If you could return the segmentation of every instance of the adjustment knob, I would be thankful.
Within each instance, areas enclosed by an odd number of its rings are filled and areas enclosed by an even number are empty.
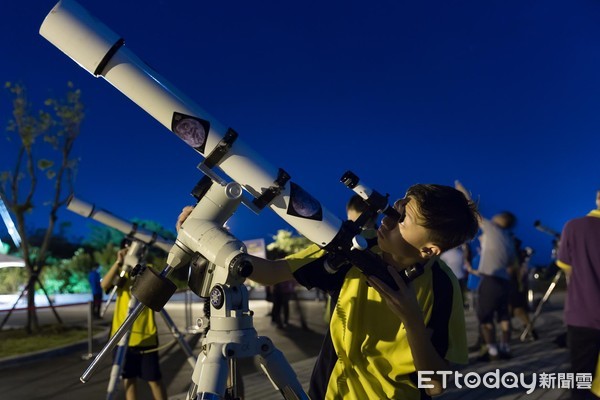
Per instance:
[[[367,249],[368,245],[367,241],[364,237],[360,235],[357,235],[353,237],[351,250],[359,250],[363,251]]]

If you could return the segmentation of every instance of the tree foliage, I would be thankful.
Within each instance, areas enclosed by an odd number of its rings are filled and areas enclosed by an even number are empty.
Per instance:
[[[0,293],[5,294],[15,293],[19,292],[22,288],[23,284],[27,281],[27,271],[23,268],[0,268]]]
[[[81,93],[69,82],[65,97],[57,99],[51,98],[44,101],[45,109],[34,110],[26,89],[22,84],[6,83],[5,88],[12,97],[12,116],[6,129],[8,141],[12,143],[16,151],[16,157],[12,166],[0,173],[0,194],[7,207],[15,216],[17,229],[22,239],[22,252],[29,278],[27,285],[28,291],[28,315],[26,329],[29,332],[40,330],[35,307],[35,286],[45,265],[59,209],[64,205],[73,191],[73,184],[78,160],[71,156],[74,144],[80,132],[80,127],[84,116],[83,105],[80,100]],[[50,206],[48,223],[39,248],[34,257],[31,250],[26,225],[26,218],[35,208],[34,198],[38,191],[40,176],[51,181],[53,189],[50,193],[50,197],[43,202]],[[8,159],[0,161],[8,163]]]
[[[82,247],[75,251],[71,258],[61,259],[47,258],[48,265],[45,269],[43,275],[44,286],[49,293],[85,293],[91,291],[87,279],[87,275],[95,263],[91,254],[87,253]]]
[[[267,258],[272,259],[281,258],[299,251],[313,243],[310,240],[303,236],[293,236],[293,232],[284,229],[280,229],[275,236],[272,237],[273,241],[266,246],[267,250]]]

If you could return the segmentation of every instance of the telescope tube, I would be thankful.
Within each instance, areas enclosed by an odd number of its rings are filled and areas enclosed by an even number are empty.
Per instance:
[[[40,28],[40,34],[95,77],[102,77],[205,158],[215,149],[229,129],[220,123],[154,71],[124,46],[124,40],[95,18],[73,0],[61,0],[49,13]],[[321,246],[325,246],[334,239],[341,227],[342,221],[323,207],[318,200],[289,179],[267,204],[273,211],[311,241]],[[278,179],[278,170],[244,144],[243,140],[237,139],[219,163],[220,168],[254,197],[259,199]]]
[[[137,225],[115,216],[109,212],[102,209],[98,209],[93,205],[72,196],[67,200],[67,209],[84,217],[93,219],[108,226],[118,230],[126,235],[142,242],[159,248],[169,253],[174,243],[159,236],[155,233],[142,228],[137,227]]]

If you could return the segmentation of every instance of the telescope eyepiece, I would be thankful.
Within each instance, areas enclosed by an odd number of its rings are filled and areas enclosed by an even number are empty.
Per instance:
[[[359,179],[357,175],[350,171],[346,171],[342,176],[340,179],[341,182],[349,188],[351,189],[355,188],[358,184],[360,179]]]

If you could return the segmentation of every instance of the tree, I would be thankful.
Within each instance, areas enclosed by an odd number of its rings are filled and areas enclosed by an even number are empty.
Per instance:
[[[78,160],[71,158],[73,146],[80,132],[81,123],[84,117],[83,105],[80,100],[80,90],[74,88],[69,81],[66,96],[60,99],[49,99],[44,102],[50,111],[40,110],[34,113],[24,85],[7,83],[5,87],[11,94],[13,98],[12,118],[7,126],[7,137],[11,142],[16,138],[17,155],[13,168],[0,174],[0,193],[8,209],[14,214],[17,224],[17,229],[22,239],[22,251],[29,277],[27,288],[28,317],[25,329],[29,333],[38,331],[39,327],[35,305],[35,286],[43,269],[48,254],[49,246],[57,218],[57,212],[65,203],[73,191],[73,182]],[[48,223],[38,252],[32,254],[26,230],[26,216],[35,208],[34,197],[38,191],[38,180],[41,173],[54,184],[50,197],[47,201],[50,207]],[[39,154],[49,154],[49,158],[42,158]]]
[[[270,243],[266,246],[267,250],[267,259],[274,259],[281,258],[299,251],[313,243],[310,240],[303,236],[294,236],[291,231],[280,229],[275,236],[272,237],[274,241]]]
[[[90,288],[87,277],[94,264],[93,257],[83,248],[79,248],[73,254],[71,258],[61,258],[55,259],[51,257],[47,260],[47,265],[44,270],[44,285],[48,291],[59,293],[85,293],[89,292]]]

